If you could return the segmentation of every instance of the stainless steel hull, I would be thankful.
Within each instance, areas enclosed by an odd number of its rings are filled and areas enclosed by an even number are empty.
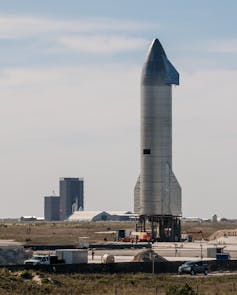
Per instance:
[[[141,83],[141,149],[140,153],[141,163],[141,172],[136,185],[134,194],[135,210],[139,215],[150,216],[181,216],[181,188],[172,170],[172,84],[179,84],[179,77],[177,72],[168,60],[164,51],[157,38],[152,44],[150,48],[145,62],[143,68]]]

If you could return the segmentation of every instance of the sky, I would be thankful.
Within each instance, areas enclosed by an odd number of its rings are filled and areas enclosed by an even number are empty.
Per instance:
[[[237,71],[237,22],[236,18],[237,4],[235,0],[220,1],[208,0],[127,1],[91,0],[0,0],[0,138],[0,217],[19,217],[23,215],[43,216],[43,196],[59,192],[59,177],[83,177],[85,188],[85,210],[133,210],[133,190],[140,168],[139,158],[140,140],[140,74],[147,50],[153,38],[159,38],[170,60],[180,74],[180,86],[173,88],[173,170],[182,187],[182,207],[184,216],[211,217],[214,213],[221,217],[236,218],[237,188],[235,184],[237,173],[237,101],[236,93]]]

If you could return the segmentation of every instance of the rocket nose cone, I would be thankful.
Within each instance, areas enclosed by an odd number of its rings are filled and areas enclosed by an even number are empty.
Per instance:
[[[167,57],[163,48],[161,44],[158,39],[154,39],[149,48],[145,61],[143,65],[141,83],[144,85],[149,85],[162,84],[173,85],[171,84],[179,85],[179,75],[177,71],[167,58]]]
[[[158,39],[154,39],[151,44],[148,51],[146,59],[146,62],[151,62],[160,60],[162,56],[166,56],[165,52],[159,40]]]

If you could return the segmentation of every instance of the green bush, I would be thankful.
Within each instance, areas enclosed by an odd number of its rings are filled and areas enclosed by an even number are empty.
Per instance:
[[[196,293],[187,283],[182,287],[172,286],[168,288],[167,292],[166,290],[166,295],[198,295],[198,293]]]
[[[26,279],[30,280],[31,278],[32,280],[32,273],[26,270],[24,270],[24,271],[20,273],[20,277]]]
[[[52,282],[47,278],[45,277],[43,278],[41,278],[41,283],[43,284],[47,284]]]

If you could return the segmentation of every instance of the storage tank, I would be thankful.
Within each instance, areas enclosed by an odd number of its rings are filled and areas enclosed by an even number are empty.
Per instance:
[[[115,262],[114,256],[109,254],[104,254],[102,258],[102,263],[105,264],[110,264]]]
[[[88,250],[86,249],[57,249],[56,252],[58,259],[62,259],[64,260],[66,264],[75,264],[84,263],[88,263]]]

